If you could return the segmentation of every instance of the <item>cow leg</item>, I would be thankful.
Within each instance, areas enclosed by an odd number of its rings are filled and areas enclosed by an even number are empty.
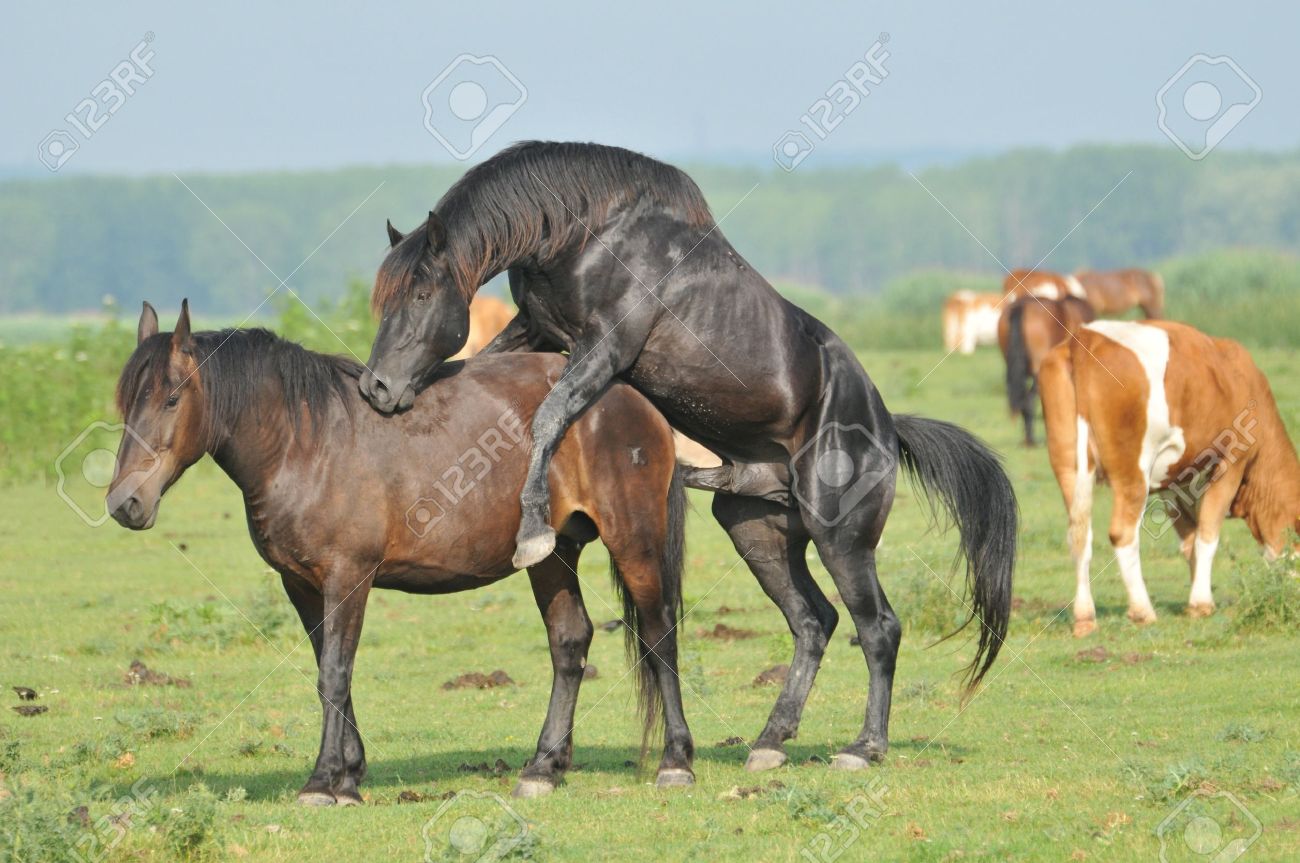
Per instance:
[[[1210,616],[1215,610],[1211,586],[1211,569],[1218,545],[1221,528],[1239,489],[1240,481],[1239,475],[1219,477],[1212,481],[1201,499],[1191,559],[1192,571],[1192,582],[1187,610],[1188,616],[1196,618]]]
[[[1136,470],[1120,476],[1111,476],[1114,493],[1114,505],[1110,529],[1110,539],[1118,561],[1129,601],[1128,618],[1136,623],[1147,624],[1156,621],[1156,614],[1147,592],[1141,572],[1140,551],[1140,536],[1143,516],[1147,498],[1147,483],[1140,471]]]

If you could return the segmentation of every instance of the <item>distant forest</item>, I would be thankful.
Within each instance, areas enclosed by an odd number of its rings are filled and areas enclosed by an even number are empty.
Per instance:
[[[810,285],[840,295],[874,295],[918,269],[998,275],[998,266],[973,235],[1009,267],[1036,264],[1058,269],[1150,264],[1225,247],[1266,248],[1289,255],[1300,253],[1300,152],[1281,154],[1218,152],[1197,164],[1169,147],[1088,146],[1061,151],[1024,150],[921,171],[914,177],[899,168],[757,169],[683,164],[701,185],[732,244],[773,281]],[[62,177],[0,180],[0,313],[93,311],[108,294],[130,305],[143,296],[167,302],[186,294],[210,315],[250,312],[278,283],[220,222],[217,216],[282,278],[311,256],[287,283],[307,301],[341,295],[348,278],[369,279],[386,247],[384,218],[405,231],[422,219],[463,166],[352,168],[328,172],[128,177]]]

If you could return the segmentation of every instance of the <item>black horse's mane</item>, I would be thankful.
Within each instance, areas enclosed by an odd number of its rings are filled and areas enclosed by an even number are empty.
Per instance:
[[[197,373],[206,400],[204,442],[210,447],[248,411],[257,407],[267,377],[273,377],[280,387],[284,406],[297,431],[304,411],[314,424],[323,417],[335,398],[350,412],[357,379],[364,367],[350,358],[317,353],[260,328],[199,332],[192,335],[191,355],[199,368]],[[171,333],[156,334],[139,345],[128,361],[120,377],[116,394],[117,404],[123,418],[145,389],[168,386],[167,374],[171,352]]]
[[[714,223],[704,196],[689,175],[672,166],[624,148],[594,144],[529,141],[514,144],[466,172],[444,195],[434,210],[447,228],[446,255],[460,291],[468,300],[484,280],[522,257],[533,254],[543,263],[566,249],[581,248],[593,231],[599,231],[612,212],[629,203],[646,200],[671,212],[693,227],[706,230]],[[392,297],[401,297],[429,275],[430,253],[425,222],[392,249],[381,268],[372,296],[372,307],[379,311]]]

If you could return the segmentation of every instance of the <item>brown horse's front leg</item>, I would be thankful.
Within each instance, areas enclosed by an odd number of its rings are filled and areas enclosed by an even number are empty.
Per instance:
[[[530,797],[549,794],[561,781],[572,760],[572,732],[578,694],[593,633],[593,627],[584,606],[576,573],[580,547],[561,538],[555,552],[541,563],[528,569],[533,591],[546,626],[553,668],[553,684],[547,715],[538,741],[536,753],[525,767],[514,791],[515,797]]]
[[[351,679],[356,649],[359,642],[370,585],[350,583],[338,578],[327,578],[321,605],[323,619],[314,629],[320,636],[312,641],[318,657],[318,693],[322,703],[323,721],[320,751],[313,773],[299,793],[299,801],[306,805],[358,805],[362,802],[358,785],[365,771],[365,754],[351,704]]]

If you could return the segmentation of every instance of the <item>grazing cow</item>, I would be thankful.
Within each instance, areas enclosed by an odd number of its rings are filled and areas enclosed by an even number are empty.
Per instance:
[[[1003,294],[1014,299],[1036,297],[1046,300],[1062,300],[1069,295],[1084,300],[1088,299],[1084,289],[1077,278],[1048,271],[1032,269],[1016,269],[1009,272],[1003,284]]]
[[[476,355],[506,327],[515,315],[510,306],[501,300],[487,295],[474,296],[469,308],[469,328],[465,345],[449,359],[467,359]]]
[[[943,307],[944,349],[949,352],[959,351],[963,354],[972,354],[977,346],[996,344],[998,322],[1001,312],[1001,295],[990,293],[977,293],[967,290],[962,290],[955,293],[946,300]]]
[[[1050,350],[1068,339],[1079,327],[1096,318],[1087,301],[1068,295],[1061,299],[1054,299],[1032,296],[1007,303],[999,319],[997,336],[1006,364],[1006,388],[1012,417],[1022,416],[1024,425],[1024,441],[1026,446],[1034,446],[1033,418],[1036,411],[1035,395],[1040,367]]]
[[[1085,292],[1088,300],[1099,315],[1120,314],[1138,306],[1148,320],[1162,318],[1164,314],[1164,283],[1159,274],[1145,270],[1132,268],[1106,272],[1084,270],[1076,273],[1075,277]]]
[[[1196,618],[1213,612],[1210,571],[1225,517],[1242,517],[1271,558],[1282,553],[1288,530],[1300,530],[1300,461],[1280,417],[1269,384],[1242,346],[1177,323],[1098,321],[1083,327],[1072,340],[1054,349],[1042,367],[1040,381],[1051,463],[1063,494],[1070,520],[1069,537],[1077,572],[1073,633],[1079,637],[1096,631],[1095,609],[1089,584],[1092,493],[1097,474],[1107,477],[1115,493],[1109,534],[1129,597],[1129,619],[1148,624],[1157,618],[1141,576],[1138,539],[1149,492],[1163,492],[1161,515],[1177,530],[1193,576],[1187,613]]]

